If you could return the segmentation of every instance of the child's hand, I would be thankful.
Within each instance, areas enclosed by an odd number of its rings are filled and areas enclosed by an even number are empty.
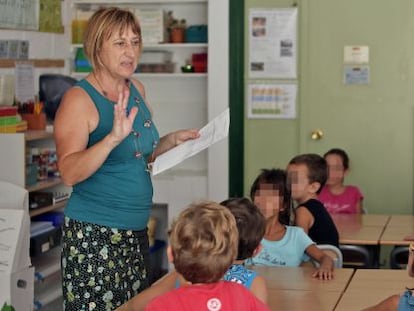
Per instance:
[[[325,268],[321,266],[321,267],[316,270],[312,275],[312,277],[317,278],[318,278],[321,280],[330,280],[334,278],[334,276],[333,269],[329,268]]]

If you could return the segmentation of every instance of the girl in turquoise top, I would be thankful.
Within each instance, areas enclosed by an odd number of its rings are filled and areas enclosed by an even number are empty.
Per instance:
[[[160,138],[152,119],[152,113],[146,102],[144,86],[137,80],[132,78],[142,49],[141,30],[136,17],[129,11],[117,8],[101,8],[89,20],[84,39],[84,50],[93,68],[92,73],[65,94],[55,119],[55,137],[58,156],[58,164],[62,179],[65,184],[73,187],[73,192],[65,210],[66,217],[63,230],[62,253],[63,294],[65,310],[113,310],[148,286],[148,240],[146,227],[152,202],[153,189],[148,166],[159,155],[185,141],[199,137],[198,130],[181,130]]]

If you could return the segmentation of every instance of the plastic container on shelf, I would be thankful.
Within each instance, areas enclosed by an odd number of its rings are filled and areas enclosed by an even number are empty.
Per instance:
[[[83,42],[83,38],[84,32],[86,28],[88,21],[85,19],[74,19],[71,26],[72,28],[72,43],[75,44],[79,44]]]
[[[208,36],[207,25],[192,25],[194,26],[189,26],[186,31],[186,39],[185,41],[189,43],[207,43],[208,41]]]
[[[14,76],[12,75],[1,75],[0,78],[0,106],[12,106],[14,101],[14,95],[15,91],[14,82]]]

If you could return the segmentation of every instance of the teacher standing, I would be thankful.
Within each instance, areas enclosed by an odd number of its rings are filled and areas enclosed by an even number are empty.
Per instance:
[[[142,40],[139,22],[131,12],[117,8],[103,8],[95,12],[88,23],[84,38],[84,50],[93,68],[93,72],[66,93],[59,108],[55,121],[55,136],[58,158],[58,166],[64,183],[74,188],[65,210],[62,244],[62,278],[64,305],[65,310],[113,310],[148,286],[149,262],[149,250],[147,232],[147,224],[152,204],[153,189],[148,164],[161,154],[187,140],[199,137],[198,130],[180,130],[160,138],[152,118],[152,112],[145,99],[145,90],[143,84],[132,77],[142,50]]]

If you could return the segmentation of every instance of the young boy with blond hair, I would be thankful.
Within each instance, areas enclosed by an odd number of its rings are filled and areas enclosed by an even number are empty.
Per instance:
[[[239,238],[235,218],[228,209],[214,202],[205,202],[192,205],[181,213],[178,218],[172,225],[169,236],[171,241],[167,251],[169,259],[174,265],[177,272],[187,284],[164,294],[151,301],[145,309],[149,311],[164,310],[206,310],[211,311],[242,310],[270,310],[267,306],[255,297],[250,291],[240,284],[221,280],[237,256]]]

